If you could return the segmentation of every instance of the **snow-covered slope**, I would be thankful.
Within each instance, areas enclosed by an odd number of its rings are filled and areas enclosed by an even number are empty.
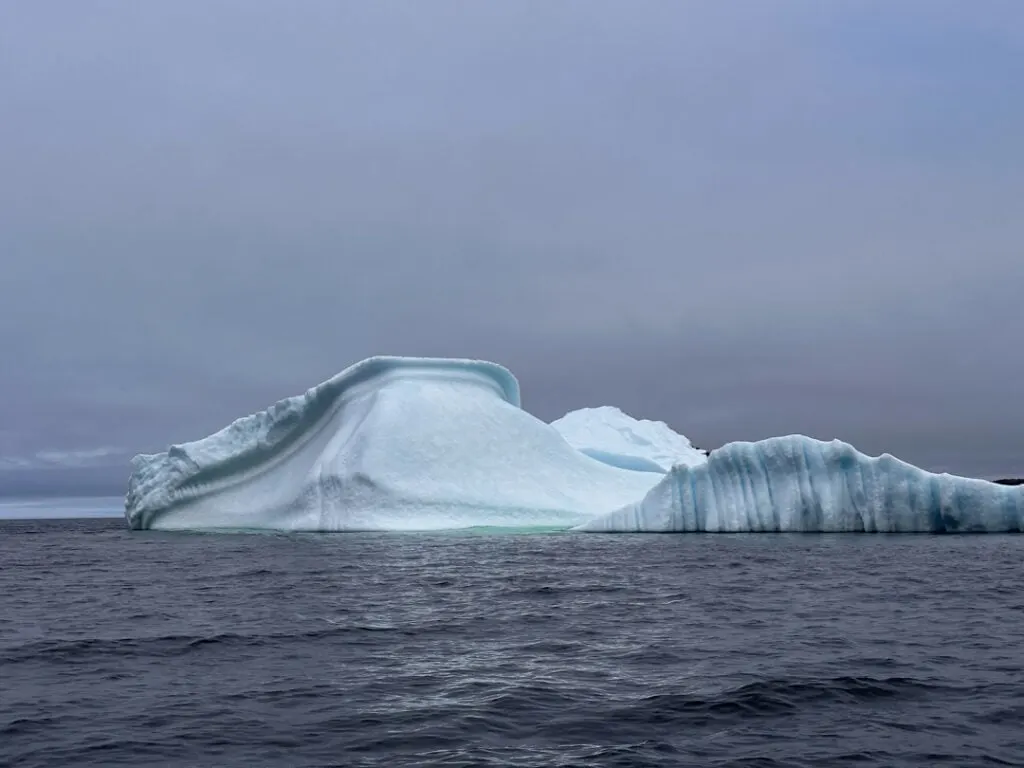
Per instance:
[[[613,406],[573,410],[551,424],[576,449],[604,463],[626,469],[666,473],[675,465],[693,466],[704,463],[708,458],[705,453],[693,447],[686,437],[675,432],[663,422],[634,419]]]

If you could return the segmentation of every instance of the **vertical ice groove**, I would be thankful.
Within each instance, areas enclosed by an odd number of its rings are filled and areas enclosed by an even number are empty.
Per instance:
[[[807,444],[800,442],[800,457],[802,463],[800,469],[800,509],[801,515],[800,530],[814,530],[820,524],[809,519],[813,513],[815,500],[814,495],[814,487],[811,482],[811,461],[807,453]]]
[[[726,471],[730,459],[726,455],[721,462],[716,462],[713,469],[709,464],[709,470],[705,479],[705,485],[703,505],[705,512],[705,524],[712,520],[717,530],[729,530],[728,526],[723,524],[717,497],[716,480],[720,473]]]
[[[692,470],[687,469],[686,474],[689,490],[688,506],[681,507],[684,517],[685,524],[682,530],[693,531],[700,531],[700,526],[697,517],[697,494],[696,475]]]
[[[765,492],[769,502],[769,507],[768,514],[772,520],[773,530],[782,530],[780,506],[776,503],[776,496],[772,487],[774,474],[770,471],[767,459],[767,454],[763,449],[763,445],[756,445],[753,449],[758,458],[760,467],[764,477]]]
[[[758,516],[764,518],[772,518],[774,514],[774,504],[772,500],[772,493],[769,476],[765,469],[763,454],[758,450],[750,451],[752,471],[751,483],[759,509]]]

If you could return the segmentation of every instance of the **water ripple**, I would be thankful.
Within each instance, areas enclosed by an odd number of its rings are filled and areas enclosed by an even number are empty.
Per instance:
[[[1017,588],[1024,539],[1009,537],[626,537],[473,535],[201,536],[127,533],[116,522],[62,522],[0,525],[0,698],[0,764],[23,767],[71,764],[85,766],[941,766],[1024,765],[1024,671],[1018,650],[1024,630],[1024,596]]]

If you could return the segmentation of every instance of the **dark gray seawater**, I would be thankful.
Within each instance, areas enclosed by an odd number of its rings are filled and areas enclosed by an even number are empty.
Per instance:
[[[118,520],[0,522],[0,766],[765,766],[1024,766],[1024,536],[548,535],[201,535],[129,533]]]

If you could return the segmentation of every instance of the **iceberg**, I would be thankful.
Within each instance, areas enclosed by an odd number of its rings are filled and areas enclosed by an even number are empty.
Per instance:
[[[573,410],[551,424],[569,444],[581,452],[611,466],[632,470],[665,473],[677,465],[693,466],[705,463],[708,455],[693,446],[688,438],[675,432],[663,422],[634,419],[614,406]]]
[[[609,532],[1018,532],[1024,529],[1024,487],[1000,485],[986,481],[927,472],[886,454],[872,459],[842,441],[822,442],[799,434],[753,442],[735,442],[713,451],[705,464],[675,467],[641,500],[577,526],[578,531]]]
[[[165,453],[135,456],[125,504],[125,516],[132,529],[263,529],[293,531],[424,530],[484,526],[569,528],[643,497],[664,475],[612,467],[574,449],[555,428],[521,409],[519,384],[509,370],[488,361],[377,357],[360,362],[303,394],[281,401],[264,411],[242,418],[203,440],[171,446]]]
[[[839,441],[823,442],[799,435],[728,444],[708,456],[663,423],[635,419],[613,407],[580,409],[548,424],[522,409],[518,381],[505,367],[486,361],[375,356],[356,364],[306,392],[239,419],[207,438],[170,447],[166,452],[135,457],[125,502],[125,516],[132,529],[326,531],[414,531],[479,527],[540,528],[597,532],[1003,532],[1024,530],[1024,488],[927,472],[888,455],[872,458]]]

